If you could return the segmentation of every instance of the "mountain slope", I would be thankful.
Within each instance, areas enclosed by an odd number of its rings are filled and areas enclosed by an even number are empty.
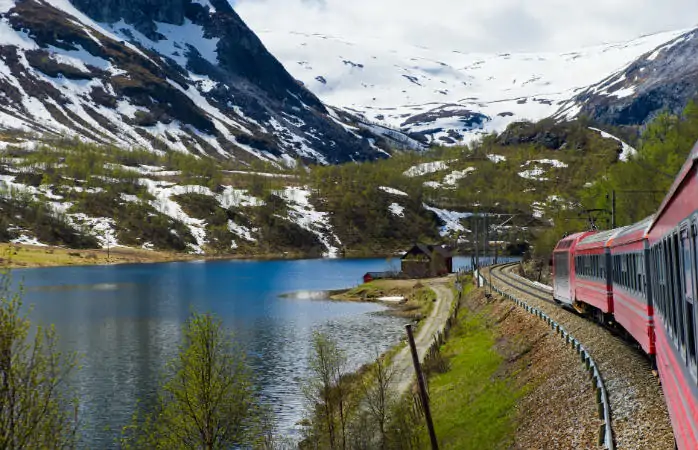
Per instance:
[[[322,163],[372,159],[386,155],[373,142],[350,130],[310,92],[301,86],[265,48],[225,0],[137,0],[126,2],[111,0],[97,2],[83,0],[2,0],[0,4],[0,107],[0,127],[52,134],[76,134],[94,142],[159,149],[173,149],[249,161],[259,158],[277,164],[293,165],[295,158]]]
[[[502,131],[512,122],[524,119],[536,121],[552,115],[566,102],[584,89],[633,62],[637,58],[681,35],[681,31],[646,36],[629,42],[596,46],[566,53],[512,54],[485,54],[461,53],[455,48],[432,49],[412,47],[397,43],[368,40],[357,37],[347,38],[299,32],[292,33],[261,29],[256,31],[262,40],[296,78],[301,80],[327,104],[340,107],[365,117],[366,121],[376,121],[400,129],[425,142],[444,144],[468,142],[492,131]]]
[[[644,54],[626,67],[585,90],[563,105],[557,116],[570,118],[583,114],[601,123],[616,125],[643,125],[647,123],[661,111],[667,111],[673,114],[679,114],[690,100],[698,97],[698,31],[694,30],[676,37],[663,45]]]

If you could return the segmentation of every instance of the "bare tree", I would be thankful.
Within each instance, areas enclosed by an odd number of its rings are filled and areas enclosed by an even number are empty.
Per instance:
[[[343,351],[338,347],[337,343],[321,332],[313,332],[313,345],[309,363],[312,375],[304,389],[310,417],[306,422],[311,424],[311,429],[307,431],[306,440],[321,448],[346,449],[348,445],[346,439],[349,407],[348,396],[349,392],[345,385],[346,366],[347,358]],[[321,418],[321,424],[317,423],[316,417]]]
[[[391,414],[398,400],[394,385],[394,367],[385,361],[384,358],[377,354],[376,362],[371,367],[369,372],[363,381],[362,385],[364,406],[371,423],[375,424],[378,431],[380,441],[379,445],[382,450],[387,449],[387,430],[388,424],[391,419]]]
[[[67,380],[71,371],[77,367],[77,355],[63,355],[58,349],[58,339],[54,328],[38,327],[34,335],[30,336],[31,322],[21,313],[22,303],[20,293],[12,293],[9,273],[1,273],[0,278],[0,449],[48,448],[58,449],[75,447],[77,439],[77,399],[68,397]]]

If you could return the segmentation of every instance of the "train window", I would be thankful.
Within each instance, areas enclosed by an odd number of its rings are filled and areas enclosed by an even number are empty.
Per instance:
[[[681,231],[681,242],[683,261],[683,280],[685,305],[686,342],[688,363],[692,374],[695,380],[696,374],[696,330],[694,300],[694,269],[693,242],[694,240],[692,230],[686,228]]]
[[[651,269],[650,273],[652,282],[652,285],[654,288],[652,295],[652,300],[654,304],[654,308],[658,311],[662,313],[663,318],[663,311],[661,305],[660,293],[661,291],[660,280],[658,271],[657,267],[657,260],[658,248],[656,245],[651,248],[650,255],[650,265]]]
[[[663,258],[662,265],[665,275],[665,299],[666,303],[668,328],[673,339],[676,340],[675,318],[674,301],[673,303],[674,294],[672,268],[669,240],[665,238],[663,242]]]
[[[597,276],[597,255],[593,255],[591,260],[592,264],[591,269],[591,273],[592,277],[596,278]]]
[[[680,350],[681,354],[685,362],[686,358],[684,316],[684,305],[683,296],[684,292],[681,281],[683,274],[682,265],[681,261],[682,257],[680,247],[678,234],[674,233],[671,238],[672,246],[671,244],[675,282],[674,286],[675,292],[674,302],[676,309],[676,316],[675,325],[677,332]]]
[[[639,260],[639,255],[634,253],[633,258],[633,284],[634,290],[636,293],[640,291],[639,274],[639,264],[638,258]]]

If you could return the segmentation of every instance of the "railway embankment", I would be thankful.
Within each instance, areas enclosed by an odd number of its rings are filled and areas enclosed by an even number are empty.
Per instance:
[[[497,296],[486,298],[486,289],[477,289],[464,296],[459,319],[441,353],[448,362],[449,371],[431,376],[429,380],[431,403],[437,434],[444,448],[473,449],[490,448],[537,449],[570,449],[597,448],[598,430],[601,422],[598,418],[596,399],[586,371],[575,353],[567,351],[564,343],[544,323],[509,301]]]
[[[657,378],[652,374],[650,362],[643,354],[626,341],[584,317],[555,305],[548,290],[516,275],[512,266],[506,267],[499,266],[490,270],[486,269],[481,273],[505,294],[512,295],[543,312],[560,325],[580,342],[595,361],[605,384],[609,402],[615,449],[665,449],[670,450],[674,448],[674,438],[663,394]],[[568,389],[590,389],[592,385],[587,375],[583,380],[559,378],[554,387]],[[582,366],[576,353],[565,341],[551,331],[556,341],[562,345],[551,343],[550,352],[574,355],[578,366]],[[569,433],[585,430],[585,414],[579,414],[579,423],[569,429]],[[578,408],[573,397],[564,406],[574,415]],[[551,416],[538,416],[542,426]],[[579,448],[561,445],[556,448]],[[541,445],[545,446],[545,441],[541,440]]]

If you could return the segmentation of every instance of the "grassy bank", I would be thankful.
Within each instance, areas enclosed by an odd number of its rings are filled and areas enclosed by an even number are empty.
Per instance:
[[[197,255],[176,252],[148,250],[129,247],[114,247],[109,250],[103,249],[75,249],[53,246],[42,246],[19,244],[0,243],[0,268],[26,268],[122,264],[149,263],[202,260],[211,261],[249,259],[259,260],[276,259],[302,259],[312,257],[300,252],[287,252],[276,254],[226,255]]]
[[[522,393],[512,381],[511,376],[505,368],[505,360],[499,349],[498,335],[487,319],[487,309],[475,314],[462,307],[459,323],[452,329],[448,342],[441,348],[441,354],[448,362],[448,372],[432,375],[429,380],[431,408],[440,448],[461,449],[488,449],[507,448],[511,445],[516,429],[516,404]]]
[[[108,251],[104,249],[97,249],[83,250],[41,246],[0,243],[0,266],[8,268],[20,268],[66,266],[97,265],[135,263],[149,263],[188,260],[194,259],[193,255],[182,254],[171,252],[164,252],[122,247],[113,248]]]
[[[330,297],[335,300],[346,301],[377,301],[382,297],[404,297],[405,301],[398,304],[387,303],[390,308],[389,313],[395,316],[415,320],[421,320],[429,315],[436,300],[436,295],[434,291],[419,280],[374,280],[345,291],[341,291]]]

